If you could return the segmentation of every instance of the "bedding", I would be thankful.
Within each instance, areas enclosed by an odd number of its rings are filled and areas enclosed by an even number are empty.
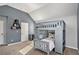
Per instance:
[[[55,49],[54,40],[51,39],[53,38],[46,38],[41,40],[42,41],[50,43],[49,44],[49,48],[50,52],[54,47]],[[50,39],[52,40],[49,40]]]

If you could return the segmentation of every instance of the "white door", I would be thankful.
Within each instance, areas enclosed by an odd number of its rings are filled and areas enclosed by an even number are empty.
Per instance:
[[[21,41],[27,41],[28,39],[28,23],[21,23]]]
[[[4,21],[5,17],[1,17],[0,15],[0,45],[1,45],[5,43],[4,37],[5,31],[4,33],[5,28],[4,30],[5,19]]]

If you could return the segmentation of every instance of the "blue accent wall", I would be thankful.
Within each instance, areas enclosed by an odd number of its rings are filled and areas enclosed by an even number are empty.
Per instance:
[[[6,28],[6,43],[12,43],[21,41],[21,30],[18,30],[18,33],[17,30],[13,30],[12,31],[11,26],[16,18],[17,19],[20,21],[20,23],[21,25],[21,21],[22,22],[26,22],[29,23],[29,35],[34,34],[34,21],[33,20],[28,13],[21,11],[17,9],[11,7],[7,5],[3,5],[5,6],[0,6],[0,15],[5,16],[7,16],[8,17],[6,21],[6,25],[7,23]]]

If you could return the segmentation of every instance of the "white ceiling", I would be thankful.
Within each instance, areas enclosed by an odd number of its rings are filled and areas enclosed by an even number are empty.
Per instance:
[[[53,18],[58,17],[62,17],[67,16],[76,15],[77,13],[77,5],[79,4],[71,3],[49,3],[51,4],[47,3],[5,3],[7,4],[3,3],[5,4],[0,4],[1,5],[8,5],[18,9],[26,12],[30,14],[32,18],[36,21],[41,20],[45,20],[45,19],[53,17]]]
[[[53,4],[49,4],[46,6],[44,6],[44,7],[34,11],[30,13],[30,14],[35,21],[42,20],[44,20],[52,17],[53,18],[65,17],[68,16],[77,15],[77,4],[69,3],[62,3],[64,4],[60,3],[55,3]]]
[[[48,4],[40,3],[0,3],[0,5],[8,5],[12,7],[16,8],[29,13],[42,7]]]

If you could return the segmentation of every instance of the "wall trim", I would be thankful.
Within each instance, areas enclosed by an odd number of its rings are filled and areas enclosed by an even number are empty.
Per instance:
[[[9,44],[7,45],[9,46],[17,44],[22,43],[22,41],[18,42]]]
[[[72,49],[78,50],[78,48],[69,46],[65,45],[67,46],[64,46]]]

